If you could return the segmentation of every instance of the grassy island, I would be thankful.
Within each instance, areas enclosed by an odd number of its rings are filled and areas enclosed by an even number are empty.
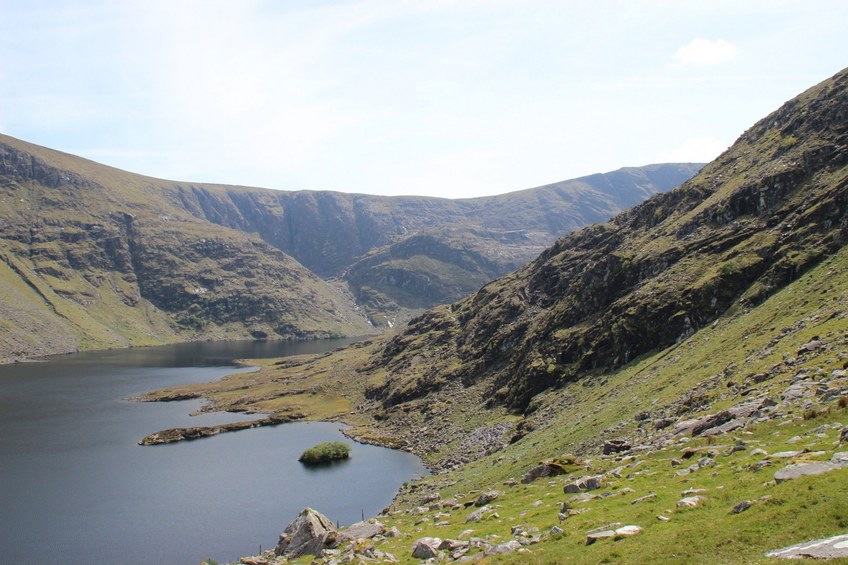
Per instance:
[[[350,448],[348,444],[343,442],[335,441],[317,444],[303,452],[299,459],[300,462],[309,465],[326,463],[349,458],[350,454]]]

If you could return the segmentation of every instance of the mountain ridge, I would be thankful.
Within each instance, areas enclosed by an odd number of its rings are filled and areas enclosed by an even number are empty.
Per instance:
[[[302,252],[330,258],[333,268],[349,269],[362,253],[374,251],[378,243],[392,246],[420,233],[412,230],[434,221],[426,216],[443,209],[455,209],[450,221],[460,224],[469,205],[445,200],[409,197],[404,199],[315,192],[280,193],[272,190],[170,181],[138,175],[0,135],[0,237],[4,284],[15,289],[13,299],[0,305],[6,320],[6,338],[0,357],[13,358],[91,348],[143,345],[192,339],[253,338],[306,338],[375,333],[372,320],[384,320],[383,327],[404,322],[415,309],[452,299],[531,258],[540,245],[531,238],[521,238],[510,252],[501,231],[477,231],[473,236],[480,261],[495,266],[469,279],[468,272],[436,257],[418,257],[399,271],[405,278],[420,279],[434,265],[448,278],[430,277],[429,287],[440,287],[423,301],[413,295],[414,308],[396,304],[392,297],[404,282],[373,287],[371,307],[354,303],[367,294],[346,280],[324,281],[291,256],[288,241],[304,241]],[[695,165],[667,166],[674,174],[686,176]],[[449,245],[445,257],[455,256],[450,238],[441,240]],[[61,331],[49,332],[51,322]]]

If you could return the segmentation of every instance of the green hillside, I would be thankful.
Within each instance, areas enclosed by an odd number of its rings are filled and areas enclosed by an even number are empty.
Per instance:
[[[527,266],[489,284],[462,301],[424,312],[401,333],[322,356],[268,363],[261,372],[151,394],[151,400],[188,393],[208,397],[215,406],[341,419],[357,426],[348,433],[355,438],[406,449],[422,456],[439,474],[411,483],[378,520],[395,535],[344,545],[326,558],[385,558],[386,551],[403,562],[415,562],[411,546],[426,537],[438,537],[434,555],[442,560],[485,557],[485,562],[729,562],[768,562],[765,552],[814,538],[846,534],[848,459],[848,285],[848,69],[801,94],[745,132],[733,146],[681,188],[654,197],[608,222],[567,235]]]

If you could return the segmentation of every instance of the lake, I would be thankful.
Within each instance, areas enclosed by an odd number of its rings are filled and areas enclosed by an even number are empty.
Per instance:
[[[254,416],[220,413],[189,416],[202,402],[136,403],[125,399],[160,387],[213,380],[237,371],[253,370],[233,365],[233,359],[271,357],[328,351],[350,342],[342,339],[305,342],[241,342],[197,343],[85,353],[53,357],[46,361],[0,366],[0,563],[46,563],[197,564],[208,557],[223,563],[273,547],[285,526],[307,505],[344,525],[375,515],[388,504],[403,482],[428,473],[419,459],[407,453],[350,442],[340,434],[338,423],[304,422],[233,432],[199,440],[159,446],[140,446],[136,443],[147,434],[167,428],[206,425],[258,418]],[[352,445],[351,459],[326,467],[308,469],[296,461],[303,450],[321,441],[346,440]]]

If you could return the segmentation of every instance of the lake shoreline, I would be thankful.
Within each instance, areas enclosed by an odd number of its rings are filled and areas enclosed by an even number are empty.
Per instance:
[[[0,452],[0,473],[7,487],[0,495],[2,511],[17,528],[0,532],[0,562],[24,562],[38,551],[65,557],[62,563],[123,562],[129,565],[156,562],[199,562],[210,554],[222,562],[235,561],[260,543],[270,548],[288,522],[306,506],[313,506],[345,525],[376,514],[390,504],[405,480],[429,474],[419,458],[354,442],[350,461],[326,468],[308,469],[296,460],[306,447],[329,441],[350,441],[342,433],[343,423],[319,418],[309,422],[293,419],[294,409],[283,418],[255,409],[222,413],[195,395],[180,402],[130,402],[146,391],[218,379],[257,365],[240,359],[278,359],[293,355],[313,356],[348,343],[342,340],[302,344],[208,344],[155,348],[124,348],[104,353],[86,353],[2,366],[6,438]],[[194,428],[215,432],[216,441],[181,441],[155,449],[138,445],[139,438],[163,428],[183,430]],[[255,430],[239,437],[222,431],[242,426]],[[357,484],[355,491],[345,491],[343,484]],[[257,419],[269,425],[256,426]]]

